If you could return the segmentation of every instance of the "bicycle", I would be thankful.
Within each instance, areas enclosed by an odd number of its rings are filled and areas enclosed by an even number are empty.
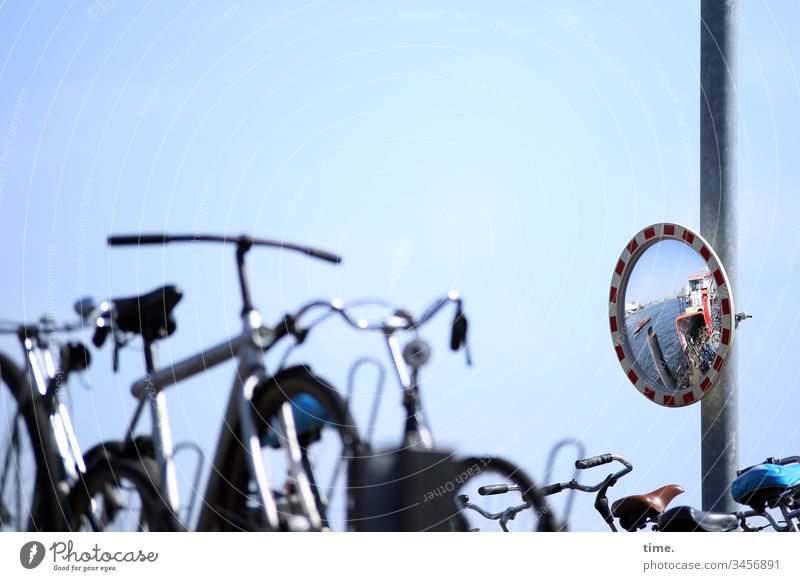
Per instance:
[[[3,456],[0,471],[0,523],[4,529],[23,530],[64,531],[73,530],[81,518],[101,518],[97,506],[87,507],[85,513],[79,514],[69,502],[75,491],[94,486],[85,477],[90,468],[95,475],[102,469],[113,470],[117,478],[115,485],[104,490],[106,498],[116,498],[118,507],[135,505],[135,499],[154,493],[152,484],[142,477],[138,467],[103,459],[94,451],[83,454],[79,445],[68,409],[64,402],[63,391],[71,373],[87,369],[91,359],[88,349],[81,342],[59,342],[55,336],[79,330],[84,323],[57,324],[52,318],[44,317],[35,324],[10,323],[0,333],[16,335],[25,355],[25,371],[19,370],[8,357],[0,354],[0,373],[3,385],[3,408],[7,412],[3,433],[9,436],[8,444],[2,446]],[[105,516],[107,523],[114,521],[119,510],[112,516],[108,512]],[[136,526],[141,526],[150,519],[140,515]]]
[[[731,513],[706,512],[687,506],[679,506],[665,512],[659,516],[657,526],[661,532],[726,532],[741,529],[748,532],[757,532],[771,527],[777,532],[798,532],[800,519],[800,457],[795,456],[782,459],[768,458],[763,463],[737,471],[737,477],[731,485],[731,494],[736,502],[749,506],[750,510],[739,511]],[[783,524],[777,521],[768,510],[778,508],[783,516]],[[761,526],[753,526],[747,519],[764,518],[768,523]]]
[[[63,488],[60,484],[70,476],[76,479],[82,460],[80,456],[75,457],[67,431],[71,423],[62,419],[51,424],[51,417],[60,417],[62,407],[55,404],[56,360],[50,350],[50,337],[52,332],[73,330],[57,328],[51,319],[43,318],[38,324],[7,323],[1,333],[15,335],[22,347],[25,358],[25,370],[21,369],[8,357],[0,353],[0,379],[2,383],[2,400],[5,419],[2,428],[2,465],[0,475],[0,520],[3,530],[56,530],[65,528],[65,524],[58,526]],[[52,433],[56,428],[60,431],[58,439]]]
[[[614,518],[618,519],[621,527],[628,532],[634,532],[650,526],[653,532],[669,532],[686,526],[686,517],[694,519],[694,530],[705,530],[717,532],[726,532],[738,528],[739,522],[735,516],[725,514],[707,513],[686,507],[666,509],[676,497],[685,492],[683,488],[675,484],[668,484],[648,493],[623,497],[614,502],[609,509],[607,494],[608,488],[614,486],[619,479],[634,470],[632,464],[622,457],[611,454],[604,454],[576,462],[576,468],[584,469],[602,465],[615,461],[623,464],[624,469],[609,475],[597,485],[590,487],[579,485],[575,482],[557,484],[542,488],[545,494],[555,493],[561,490],[570,488],[588,492],[596,492],[595,508],[613,532],[619,532],[614,522]]]
[[[751,510],[732,513],[708,513],[687,507],[678,507],[661,515],[659,522],[659,529],[666,532],[717,532],[721,530],[734,530],[740,526],[744,531],[755,532],[771,527],[777,532],[799,532],[800,517],[800,457],[793,456],[781,459],[768,458],[762,463],[737,471],[737,477],[731,485],[731,493],[736,502],[749,506]],[[747,519],[754,517],[765,518],[768,524],[758,527],[750,525]],[[783,524],[776,520],[766,509],[779,509],[783,517]]]
[[[623,465],[622,469],[607,476],[595,485],[581,485],[575,478],[568,482],[551,484],[540,488],[545,497],[566,490],[571,490],[596,493],[594,507],[612,532],[620,532],[615,523],[617,518],[621,528],[629,532],[633,532],[644,529],[649,526],[653,532],[725,532],[735,530],[741,525],[744,530],[756,530],[747,526],[747,519],[756,516],[765,516],[754,511],[743,511],[735,514],[706,512],[686,506],[667,508],[676,497],[684,492],[683,488],[674,484],[667,485],[645,494],[627,496],[617,500],[609,507],[607,492],[623,477],[633,470],[632,464],[623,457],[611,454],[605,454],[576,461],[575,466],[577,470],[583,470],[617,461]],[[508,491],[502,488],[486,487],[480,491],[482,495],[497,494]]]
[[[251,300],[244,260],[248,251],[258,245],[290,249],[332,262],[339,262],[338,256],[308,248],[244,236],[233,238],[209,235],[157,235],[109,237],[109,245],[165,244],[172,242],[214,242],[235,244],[242,302],[243,334],[162,370],[155,370],[153,345],[146,345],[145,355],[151,358],[148,375],[133,384],[132,393],[141,400],[121,449],[136,448],[130,444],[142,408],[149,400],[153,418],[153,449],[159,466],[160,488],[173,513],[178,507],[177,488],[171,475],[172,452],[163,389],[231,358],[239,359],[239,368],[231,395],[197,526],[198,530],[326,530],[329,526],[327,499],[317,483],[308,455],[309,446],[319,441],[323,428],[332,427],[343,448],[337,457],[349,463],[359,461],[359,469],[347,471],[351,478],[368,474],[370,457],[346,405],[339,393],[305,366],[295,366],[268,376],[261,356],[283,338],[291,335],[300,344],[314,325],[302,329],[297,320],[314,307],[328,306],[330,313],[340,313],[353,326],[362,330],[379,330],[349,318],[342,302],[311,302],[293,316],[286,316],[272,328],[265,327]],[[402,354],[394,331],[412,330],[428,320],[449,301],[461,302],[450,296],[436,304],[417,322],[399,310],[381,327],[403,388],[407,417],[404,441],[409,449],[430,450],[432,442],[419,401],[415,370],[425,361],[425,347],[417,343]],[[287,477],[281,490],[271,484],[266,472],[261,450],[277,449],[285,458]],[[453,348],[458,349],[465,343],[466,321],[459,307],[454,325]],[[114,309],[109,306],[102,327],[113,327]],[[356,499],[348,502],[356,511],[369,503]],[[538,504],[540,500],[531,486],[530,497]]]
[[[596,492],[595,508],[613,532],[617,532],[611,511],[608,504],[607,492],[610,487],[614,486],[619,479],[632,471],[632,465],[622,457],[610,454],[606,454],[598,456],[576,460],[575,465],[576,470],[582,470],[616,461],[622,463],[624,468],[614,473],[610,474],[596,485],[589,486],[581,484],[574,478],[567,482],[541,486],[540,491],[543,496],[549,496],[565,490],[572,490],[586,492]],[[490,485],[481,487],[478,492],[482,496],[491,496],[516,491],[517,487],[505,485]],[[566,530],[566,521],[562,529]]]
[[[452,291],[447,295],[435,301],[417,319],[408,311],[378,300],[362,300],[345,304],[341,301],[314,301],[302,306],[297,312],[284,318],[284,324],[298,345],[304,342],[310,331],[331,317],[339,318],[356,331],[376,333],[382,337],[403,396],[402,403],[406,417],[400,449],[372,457],[359,456],[350,464],[353,496],[346,526],[353,530],[465,530],[466,526],[452,490],[441,498],[420,498],[419,490],[427,491],[459,481],[462,475],[470,476],[478,472],[492,472],[517,479],[531,508],[536,506],[543,530],[552,528],[550,511],[531,479],[519,468],[500,458],[469,458],[454,461],[451,454],[436,451],[421,401],[419,381],[420,370],[430,358],[430,345],[419,337],[418,331],[450,303],[455,304],[455,314],[451,327],[450,347],[453,351],[464,350],[469,363],[467,340],[467,322],[458,292]],[[355,309],[368,306],[388,309],[388,316],[372,321],[351,315]],[[229,474],[237,489],[246,489],[246,473],[231,464]],[[321,486],[314,484],[313,489],[318,504],[325,507],[329,494]],[[257,417],[267,419],[275,416],[276,410],[265,405],[257,408]],[[414,338],[401,348],[398,336],[403,333],[412,333]],[[319,310],[323,313],[307,325],[302,323],[302,319]],[[262,439],[268,435],[270,420],[259,424],[265,432],[260,434]],[[310,461],[304,460],[303,464],[309,475],[315,472]]]
[[[797,531],[796,525],[790,520],[800,518],[800,509],[791,510],[800,495],[800,465],[784,474],[765,474],[757,469],[760,465],[743,470],[733,486],[735,500],[750,505],[753,510],[730,513],[707,512],[687,506],[666,507],[685,490],[676,484],[669,484],[646,494],[627,496],[617,500],[609,508],[607,492],[618,480],[632,471],[633,465],[622,457],[610,453],[576,461],[575,469],[582,470],[616,461],[623,465],[622,469],[609,475],[595,486],[580,485],[576,479],[563,483],[558,483],[541,487],[542,494],[548,496],[566,490],[596,492],[595,508],[612,531],[619,532],[613,518],[619,519],[620,526],[629,532],[645,529],[649,524],[653,532],[729,532],[741,528],[746,531],[756,531],[771,526],[777,531]],[[782,526],[765,510],[766,506],[775,507],[780,506],[787,525]],[[485,487],[479,492],[483,495],[498,494],[511,491],[505,487]],[[770,524],[760,527],[752,527],[747,521],[754,517],[766,518]],[[797,463],[800,457],[792,457],[783,460],[767,459],[775,465]]]
[[[108,332],[124,332],[142,336],[147,375],[133,384],[131,392],[140,400],[123,440],[106,447],[112,457],[130,460],[132,456],[153,456],[157,465],[157,485],[163,503],[174,516],[178,514],[180,502],[173,458],[175,450],[172,443],[164,389],[231,359],[237,360],[238,364],[201,509],[196,526],[197,530],[322,530],[325,525],[303,466],[299,447],[306,433],[298,430],[291,406],[309,405],[339,432],[349,457],[361,453],[361,441],[348,409],[338,392],[306,367],[297,366],[269,376],[262,355],[290,333],[286,325],[266,327],[251,298],[245,259],[251,249],[260,246],[296,251],[331,263],[340,263],[340,257],[317,249],[247,236],[231,237],[205,234],[187,235],[156,234],[152,235],[110,236],[107,243],[112,246],[210,242],[234,245],[242,307],[242,334],[164,368],[158,370],[155,341],[173,332],[175,325],[171,313],[180,298],[175,287],[164,287],[140,297],[107,302],[98,319],[98,329]],[[271,486],[260,455],[262,435],[253,409],[264,405],[276,407],[280,418],[280,447],[286,454],[291,471],[290,490],[280,491]],[[231,487],[231,460],[242,460],[239,465],[253,485],[254,505],[245,506],[239,501],[248,491]],[[151,408],[151,440],[133,437],[145,406]]]
[[[497,521],[503,532],[509,532],[509,523],[515,520],[519,514],[531,516],[538,523],[535,527],[526,522],[520,526],[520,530],[535,530],[549,532],[561,530],[548,504],[543,499],[543,489],[537,487],[522,469],[505,460],[496,457],[487,459],[467,459],[463,464],[474,469],[483,466],[477,473],[485,476],[484,470],[495,477],[500,476],[512,482],[512,484],[497,484],[480,486],[476,483],[469,483],[469,478],[464,481],[455,502],[462,512],[454,518],[454,530],[465,530],[471,532],[481,532],[481,528],[470,521],[467,515],[471,512],[476,513],[486,520]],[[480,496],[486,496],[516,492],[520,493],[522,503],[506,507],[496,512],[486,509],[470,501],[470,495],[460,491],[469,485],[477,489]]]
[[[675,484],[668,484],[646,494],[631,495],[618,499],[609,507],[607,496],[608,489],[616,484],[619,479],[634,470],[632,464],[623,457],[611,454],[604,454],[576,462],[576,468],[581,470],[617,461],[623,465],[623,469],[606,477],[603,481],[593,486],[583,486],[574,481],[543,487],[543,494],[553,494],[565,489],[571,489],[589,492],[597,492],[594,506],[612,532],[619,532],[614,522],[614,518],[618,519],[621,527],[628,532],[634,532],[646,528],[649,524],[652,531],[667,532],[685,526],[685,517],[694,519],[694,530],[705,530],[723,532],[733,530],[738,527],[739,522],[735,516],[720,514],[705,513],[688,507],[667,508],[676,497],[685,492],[683,488]]]

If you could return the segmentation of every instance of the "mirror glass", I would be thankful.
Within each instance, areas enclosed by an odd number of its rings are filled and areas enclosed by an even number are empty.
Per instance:
[[[672,390],[678,390],[699,386],[703,376],[714,363],[722,336],[722,312],[717,284],[703,257],[690,246],[680,241],[667,239],[658,241],[647,249],[636,262],[628,280],[624,298],[625,320],[623,331],[636,368],[649,384]]]

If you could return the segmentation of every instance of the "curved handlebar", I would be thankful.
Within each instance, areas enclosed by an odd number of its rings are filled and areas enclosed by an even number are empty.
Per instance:
[[[345,304],[340,299],[312,301],[302,306],[295,314],[286,316],[277,326],[279,337],[291,334],[299,344],[303,342],[309,331],[331,316],[339,315],[350,327],[360,331],[378,331],[387,336],[399,331],[413,331],[425,324],[450,302],[455,303],[456,307],[455,317],[451,325],[450,348],[455,351],[465,348],[467,364],[472,365],[467,340],[467,320],[463,311],[463,302],[457,291],[451,290],[447,295],[433,302],[417,321],[407,310],[397,308],[382,299],[364,299]],[[356,319],[347,311],[360,306],[378,306],[392,309],[392,314],[384,319],[376,322],[371,322],[365,319]],[[303,328],[298,321],[309,312],[319,308],[324,309],[324,313]]]
[[[623,457],[611,454],[604,454],[576,461],[575,466],[579,469],[586,469],[610,463],[616,461],[623,465],[622,469],[614,473],[609,475],[597,484],[590,486],[584,485],[579,483],[574,479],[568,482],[545,486],[541,489],[545,495],[553,494],[565,490],[576,490],[584,492],[598,492],[606,485],[611,482],[615,482],[620,478],[633,470],[633,466]]]
[[[306,333],[331,316],[339,315],[349,326],[362,331],[377,331],[390,334],[396,331],[407,331],[414,330],[424,325],[449,303],[454,302],[457,307],[457,316],[463,319],[462,300],[456,291],[450,291],[446,296],[433,302],[419,319],[415,320],[409,312],[395,307],[389,303],[380,299],[366,299],[354,301],[346,304],[338,299],[312,301],[304,305],[290,317],[295,324],[298,333]],[[376,306],[388,308],[393,310],[392,315],[378,322],[370,322],[365,319],[356,319],[349,313],[352,309],[366,306]],[[324,313],[303,329],[297,324],[298,320],[313,310],[321,308],[326,309]]]
[[[390,304],[380,300],[369,299],[356,301],[346,304],[337,298],[330,301],[319,300],[306,303],[296,313],[290,317],[294,322],[298,333],[306,333],[331,316],[340,316],[350,326],[357,330],[389,332],[397,330],[409,330],[413,322],[408,314],[396,309],[394,314],[385,320],[378,323],[371,323],[363,319],[355,320],[348,311],[354,308],[365,306],[379,306],[392,308]],[[325,312],[303,329],[297,324],[300,318],[312,311],[323,307]]]
[[[233,236],[202,234],[180,235],[172,235],[164,233],[153,234],[109,235],[107,239],[108,246],[153,245],[163,245],[175,242],[204,242],[227,243],[235,244],[242,249],[247,250],[254,246],[264,246],[300,252],[310,257],[337,264],[342,261],[341,256],[322,250],[307,246],[273,240],[252,237],[247,235]]]

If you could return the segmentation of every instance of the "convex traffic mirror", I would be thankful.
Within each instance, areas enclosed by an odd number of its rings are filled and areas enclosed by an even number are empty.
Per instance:
[[[701,236],[681,225],[664,223],[650,226],[640,231],[626,246],[617,263],[613,274],[609,300],[609,321],[613,344],[618,358],[626,375],[636,388],[651,401],[663,406],[678,407],[695,403],[711,390],[723,369],[731,346],[735,324],[733,299],[729,281],[724,268],[713,249]]]

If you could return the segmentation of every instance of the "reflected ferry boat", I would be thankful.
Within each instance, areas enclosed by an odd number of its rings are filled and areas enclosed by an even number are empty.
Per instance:
[[[646,316],[638,322],[634,330],[634,336],[638,335],[647,324],[652,320],[652,316]]]

